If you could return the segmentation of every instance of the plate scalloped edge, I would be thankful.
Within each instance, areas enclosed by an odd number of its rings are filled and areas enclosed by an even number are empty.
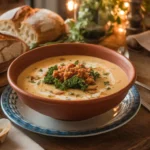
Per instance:
[[[124,125],[130,121],[137,113],[139,110],[141,105],[139,92],[138,91],[135,85],[130,89],[130,91],[131,95],[134,100],[134,103],[131,109],[128,113],[127,115],[120,119],[115,122],[113,122],[101,128],[97,128],[92,130],[80,131],[63,131],[46,129],[35,125],[35,124],[30,123],[25,120],[24,119],[21,115],[18,111],[17,108],[13,108],[17,111],[15,112],[13,112],[9,102],[8,100],[12,92],[12,88],[9,86],[7,86],[1,96],[1,106],[4,113],[12,122],[23,128],[32,132],[49,136],[62,137],[83,137],[92,136],[109,132],[118,128]],[[12,106],[16,107],[15,102],[14,100],[14,105]],[[20,115],[16,115],[16,113],[19,114],[20,114]],[[16,97],[17,99],[17,94]]]

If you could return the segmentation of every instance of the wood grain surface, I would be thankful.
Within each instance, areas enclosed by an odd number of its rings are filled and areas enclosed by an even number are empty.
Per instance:
[[[2,87],[8,84],[7,77],[7,72],[2,72],[4,73],[0,73],[0,87]]]
[[[22,131],[30,137],[39,144],[46,150],[150,150],[150,114],[145,108],[141,107],[141,108],[137,115],[128,123],[122,127],[111,132],[104,134],[91,137],[81,138],[57,138],[44,136],[32,133],[28,131],[22,129]],[[138,80],[145,83],[146,84],[150,85],[150,59],[149,54],[145,54],[145,52],[138,53],[136,52],[130,52],[132,62],[133,62],[137,70]],[[113,49],[115,50],[119,48],[121,46],[125,45],[125,36],[123,35],[112,35],[100,43],[100,44]],[[145,92],[145,93],[149,91],[145,91],[143,90],[145,89],[140,89],[140,93],[141,95]],[[150,93],[146,93],[149,95]],[[146,96],[145,98],[148,100]]]

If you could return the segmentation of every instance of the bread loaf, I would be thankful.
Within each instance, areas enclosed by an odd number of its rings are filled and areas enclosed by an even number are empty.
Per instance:
[[[11,61],[20,55],[25,52],[29,49],[27,45],[24,42],[17,38],[12,36],[0,33],[0,72],[4,71],[7,68]]]
[[[21,7],[20,7],[10,10],[6,12],[0,16],[0,31],[5,31],[11,35],[13,35],[19,37],[19,29],[22,21],[32,12],[32,8],[29,6],[23,6]]]
[[[30,46],[34,44],[37,44],[51,41],[55,40],[61,36],[65,32],[65,28],[64,21],[60,16],[53,12],[49,10],[45,9],[33,9],[29,6],[23,6],[11,10],[5,13],[0,16],[0,31],[5,31],[11,35],[15,36],[22,39],[22,40]]]
[[[21,24],[20,33],[20,35],[23,41],[24,41],[29,45],[31,45],[37,43],[42,43],[55,40],[63,34],[64,34],[65,30],[64,20],[58,15],[55,13],[49,10],[45,9],[35,9],[34,12],[33,12],[28,16],[26,18]]]

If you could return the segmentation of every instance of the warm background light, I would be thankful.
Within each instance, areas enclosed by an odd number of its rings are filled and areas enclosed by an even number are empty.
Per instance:
[[[122,33],[126,30],[124,28],[120,27],[118,28],[118,32]]]
[[[122,24],[120,25],[116,25],[114,29],[114,33],[116,33],[118,35],[125,35],[126,33],[126,25]]]
[[[67,9],[70,11],[72,11],[77,8],[77,3],[73,0],[69,0],[66,5],[67,5]]]
[[[74,7],[74,2],[72,0],[67,2],[67,7],[69,11],[73,11]]]
[[[125,15],[125,12],[122,10],[120,10],[119,14],[121,15]]]
[[[129,2],[125,2],[124,5],[124,7],[128,8],[129,6]]]

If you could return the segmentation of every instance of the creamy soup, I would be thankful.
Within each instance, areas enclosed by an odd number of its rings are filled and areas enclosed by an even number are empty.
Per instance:
[[[117,92],[123,88],[128,84],[128,80],[127,76],[123,70],[118,66],[108,61],[99,58],[87,56],[73,55],[67,55],[69,56],[64,56],[52,57],[35,63],[26,68],[19,76],[17,82],[18,86],[25,91],[35,95],[47,98],[66,100],[72,100],[83,99],[85,100],[90,99],[107,96]]]

